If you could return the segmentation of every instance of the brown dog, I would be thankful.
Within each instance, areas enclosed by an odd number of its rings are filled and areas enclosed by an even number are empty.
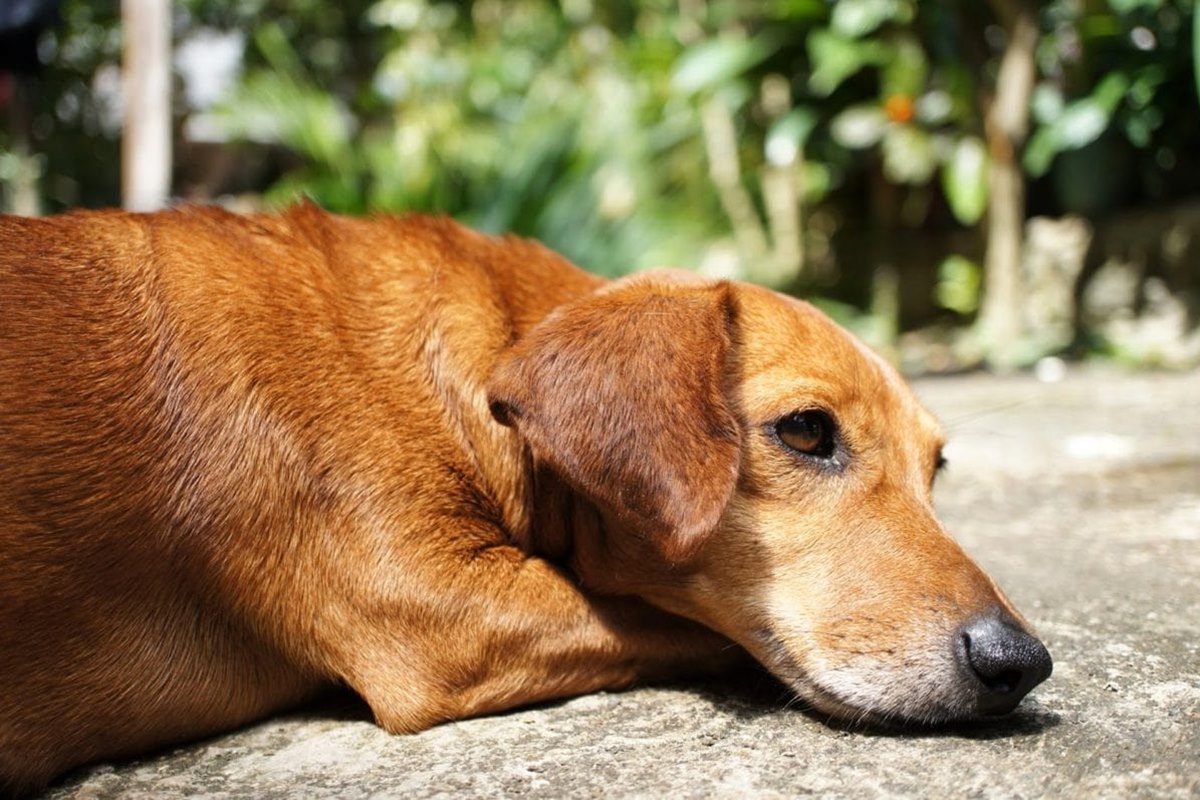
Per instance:
[[[365,699],[383,728],[400,732],[538,701],[732,664],[742,646],[817,709],[850,719],[936,721],[1007,711],[1050,672],[1050,658],[994,584],[939,526],[929,496],[942,445],[939,430],[892,370],[806,304],[751,286],[654,273],[605,284],[532,242],[485,237],[436,218],[349,220],[304,205],[282,216],[242,217],[211,209],[140,215],[108,212],[0,221],[0,784],[12,792],[38,786],[75,764],[126,755],[233,727],[299,703],[327,685],[345,683]]]

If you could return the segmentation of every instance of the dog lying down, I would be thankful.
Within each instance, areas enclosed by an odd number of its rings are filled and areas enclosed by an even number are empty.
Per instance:
[[[1003,594],[937,523],[930,498],[943,440],[936,424],[889,366],[807,304],[753,286],[660,271],[605,283],[531,241],[485,237],[441,218],[337,218],[306,204],[279,216],[241,217],[210,208],[158,213],[80,212],[49,219],[2,218],[0,232],[0,783],[8,793],[37,788],[72,766],[213,734],[288,708],[337,683],[355,690],[388,732],[411,732],[451,720],[647,680],[727,670],[748,652],[815,709],[841,719],[926,723],[1005,713],[1051,672],[1050,656]]]

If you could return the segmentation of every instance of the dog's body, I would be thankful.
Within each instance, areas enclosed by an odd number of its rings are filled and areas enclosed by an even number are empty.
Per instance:
[[[658,274],[605,284],[531,242],[483,237],[446,221],[421,218],[352,220],[303,206],[279,217],[245,217],[202,209],[142,216],[96,211],[43,220],[0,219],[0,791],[38,786],[70,766],[220,731],[283,709],[338,681],[359,692],[388,731],[414,731],[444,720],[735,663],[742,646],[819,708],[840,715],[936,721],[1009,708],[1049,672],[1049,659],[993,584],[939,528],[928,501],[940,434],[892,371],[809,307],[754,287]]]

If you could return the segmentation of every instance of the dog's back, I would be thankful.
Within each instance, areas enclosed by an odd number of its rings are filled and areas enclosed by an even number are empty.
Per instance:
[[[138,217],[117,212],[79,213],[47,220],[0,219],[0,709],[0,778],[16,775],[36,783],[68,764],[112,756],[236,725],[297,701],[332,677],[330,636],[350,621],[331,621],[325,588],[354,581],[371,556],[347,528],[413,525],[423,505],[485,507],[498,516],[519,516],[519,486],[488,486],[477,461],[513,450],[503,430],[487,424],[482,385],[492,355],[508,344],[531,304],[526,297],[509,297],[518,314],[500,306],[518,287],[516,272],[552,273],[560,291],[582,290],[595,281],[535,245],[489,239],[435,219],[351,221],[301,206],[280,217],[245,218],[210,209]],[[441,470],[461,472],[462,497],[447,496]]]

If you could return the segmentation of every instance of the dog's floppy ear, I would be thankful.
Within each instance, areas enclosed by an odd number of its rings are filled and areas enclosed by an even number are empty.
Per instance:
[[[735,487],[740,459],[740,431],[725,391],[733,305],[728,284],[679,280],[654,274],[627,279],[556,310],[517,342],[496,367],[488,384],[489,404],[497,421],[518,428],[535,453],[573,486],[643,536],[653,537],[666,557],[676,562],[690,557],[716,525]]]

